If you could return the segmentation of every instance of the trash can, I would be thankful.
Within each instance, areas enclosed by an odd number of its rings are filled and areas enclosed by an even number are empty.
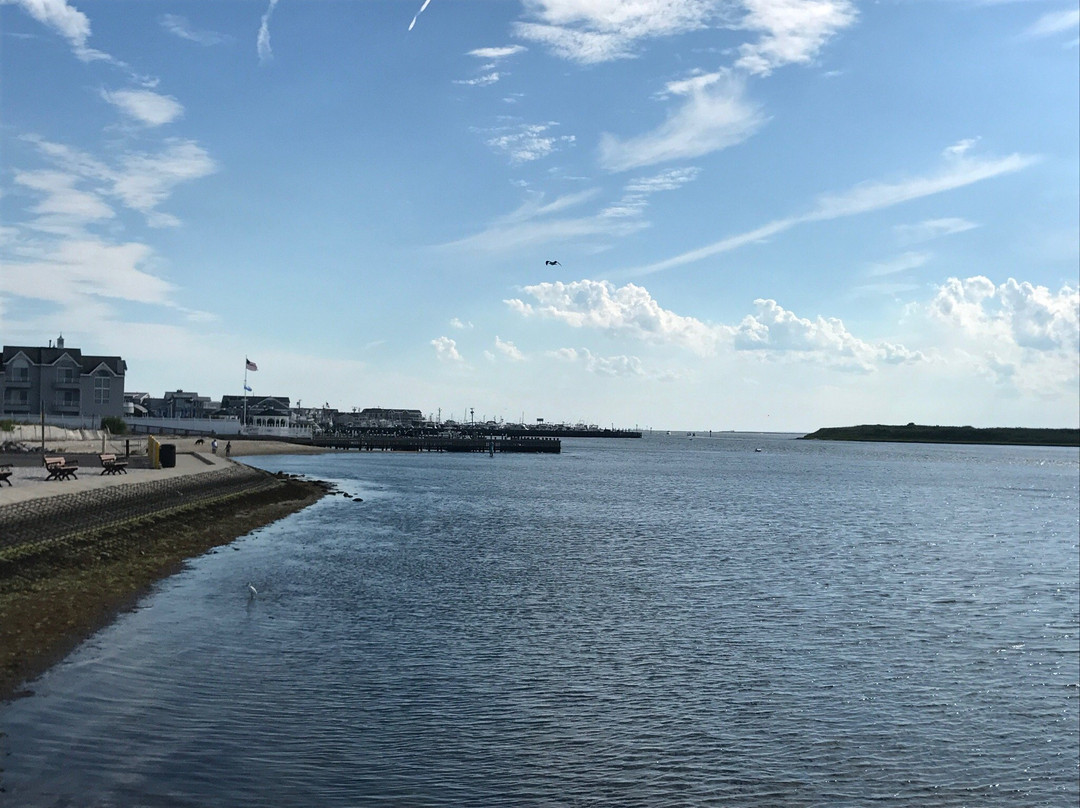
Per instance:
[[[175,444],[162,443],[159,448],[159,457],[161,468],[174,468],[176,464],[176,448]]]

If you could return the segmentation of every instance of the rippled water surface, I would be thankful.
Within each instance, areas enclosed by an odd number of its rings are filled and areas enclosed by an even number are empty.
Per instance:
[[[258,459],[259,465],[333,480],[363,503],[337,496],[197,560],[38,682],[33,696],[0,708],[3,804],[67,806],[639,805],[850,806],[1076,806],[1080,798],[1078,452],[1068,449],[817,443],[770,436],[727,435],[715,438],[647,437],[639,441],[565,441],[562,456],[357,454]]]

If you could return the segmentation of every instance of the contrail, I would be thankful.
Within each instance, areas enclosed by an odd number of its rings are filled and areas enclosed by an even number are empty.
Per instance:
[[[257,48],[260,64],[266,64],[272,57],[272,52],[270,44],[269,20],[278,0],[270,0],[269,6],[262,18],[257,40]]]
[[[411,22],[408,28],[409,31],[413,30],[418,18],[424,11],[432,0],[424,0],[424,1],[420,9],[414,17]]]

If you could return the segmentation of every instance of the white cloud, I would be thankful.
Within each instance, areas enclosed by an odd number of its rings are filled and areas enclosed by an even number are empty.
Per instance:
[[[457,349],[456,342],[452,339],[445,336],[441,336],[429,342],[434,348],[437,356],[440,361],[447,361],[460,362],[464,360]]]
[[[64,0],[16,0],[16,4],[20,6],[37,21],[51,28],[68,40],[77,53],[85,51],[86,42],[91,32],[91,27],[87,16],[71,6]]]
[[[168,141],[166,149],[156,154],[130,154],[124,157],[122,167],[113,184],[113,192],[123,200],[126,205],[145,214],[151,226],[173,226],[179,223],[176,217],[156,211],[157,206],[168,198],[177,184],[207,176],[216,170],[215,163],[203,149],[192,141],[173,139]]]
[[[515,211],[498,219],[481,232],[448,244],[442,245],[444,249],[496,252],[527,246],[547,244],[555,241],[584,240],[624,237],[647,226],[640,221],[629,221],[604,214],[575,218],[560,218],[553,215],[580,205],[596,196],[597,191],[589,190],[560,197],[547,204],[541,204],[542,198],[536,197],[527,201]]]
[[[491,72],[471,79],[454,80],[455,84],[466,86],[487,86],[496,83],[500,80],[500,74],[497,72]]]
[[[514,361],[524,361],[525,357],[519,349],[515,346],[513,342],[503,340],[496,335],[495,340],[495,347],[502,355]]]
[[[515,45],[513,46],[480,48],[469,51],[467,55],[490,61],[497,61],[526,51],[525,46]]]
[[[38,224],[74,226],[78,228],[89,222],[113,218],[116,213],[96,193],[77,189],[79,178],[71,174],[57,171],[15,171],[15,183],[43,194],[45,199],[30,209],[46,219],[43,223],[40,219]]]
[[[663,309],[643,287],[632,284],[617,288],[607,281],[584,280],[570,283],[541,283],[523,289],[537,302],[528,303],[520,299],[505,300],[510,309],[523,316],[553,319],[572,327],[597,329],[616,337],[628,337],[656,344],[685,348],[701,356],[716,356],[724,347],[757,352],[774,358],[808,360],[842,370],[873,371],[877,365],[923,361],[923,354],[886,342],[872,343],[859,339],[850,333],[839,319],[819,317],[815,320],[801,318],[770,300],[755,300],[756,314],[746,316],[737,326],[707,323]],[[563,358],[574,358],[564,351]]]
[[[864,183],[842,192],[821,195],[812,210],[805,214],[772,221],[753,230],[725,238],[712,244],[651,264],[629,270],[630,275],[640,276],[695,262],[781,233],[801,224],[835,219],[883,209],[906,202],[956,189],[988,179],[1022,170],[1037,162],[1037,157],[1014,154],[1001,159],[981,159],[955,156],[947,161],[945,167],[933,174],[891,182]]]
[[[978,228],[979,225],[961,218],[949,217],[922,221],[916,224],[895,226],[894,230],[901,239],[910,243],[929,241],[940,237],[959,233]]]
[[[512,164],[520,164],[537,160],[548,156],[563,147],[574,143],[576,138],[572,135],[555,136],[547,134],[558,123],[551,122],[543,124],[520,124],[515,127],[495,130],[486,142],[489,147],[508,156]]]
[[[716,13],[716,0],[528,0],[526,6],[529,16],[538,21],[517,23],[514,27],[515,36],[545,45],[559,57],[585,64],[599,63],[633,56],[636,44],[643,39],[672,35],[702,28]]]
[[[887,261],[872,264],[867,273],[869,277],[882,277],[894,275],[918,268],[926,264],[931,257],[929,253],[919,252],[908,252]]]
[[[1038,351],[1061,351],[1075,355],[1080,346],[1080,292],[1066,285],[1055,294],[1046,287],[1010,279],[998,286],[982,275],[965,279],[951,278],[941,286],[928,308],[932,316],[953,326],[965,335]]]
[[[669,115],[668,119],[654,131],[628,139],[620,139],[606,132],[602,137],[600,147],[601,166],[611,171],[621,171],[674,160],[694,158],[738,144],[750,138],[767,120],[758,106],[744,99],[744,83],[732,74],[724,72],[695,77],[691,80],[671,83],[667,88],[669,92],[688,97],[684,104]]]
[[[742,0],[747,12],[739,27],[749,30],[763,32],[759,41],[742,45],[739,50],[740,56],[735,66],[757,75],[767,75],[777,68],[791,63],[806,63],[812,60],[828,40],[841,30],[852,24],[857,16],[854,7],[848,0]]]
[[[204,150],[191,140],[171,139],[165,141],[165,148],[157,153],[129,153],[119,157],[119,166],[115,168],[83,152],[35,137],[27,137],[26,140],[35,144],[41,154],[62,170],[82,180],[96,182],[98,186],[95,190],[98,195],[117,197],[128,207],[145,215],[152,226],[172,226],[179,223],[175,216],[157,211],[158,206],[167,200],[177,185],[209,175],[216,170],[216,164]]]
[[[745,318],[739,325],[734,336],[734,346],[741,350],[771,351],[781,354],[811,354],[837,369],[872,371],[880,361],[891,364],[924,360],[923,355],[889,343],[869,343],[853,336],[839,319],[819,317],[815,320],[801,318],[779,306],[775,300],[754,300],[757,312]]]
[[[271,60],[273,56],[270,41],[269,23],[270,19],[278,0],[269,0],[269,5],[262,17],[259,31],[257,37],[257,51],[260,64],[265,64]]]
[[[641,360],[637,356],[619,355],[606,357],[597,355],[586,349],[563,348],[548,354],[554,358],[565,362],[580,363],[590,372],[603,376],[643,376],[647,375]]]
[[[1072,8],[1058,11],[1045,13],[1024,32],[1026,36],[1034,38],[1043,38],[1066,32],[1071,32],[1080,27],[1080,9]]]
[[[124,90],[115,92],[103,91],[102,98],[119,108],[123,113],[148,126],[157,126],[169,123],[181,116],[184,110],[181,104],[173,97],[158,94],[148,90]]]
[[[934,298],[927,305],[912,307],[916,315],[925,314],[929,326],[938,326],[937,343],[956,373],[966,367],[1013,389],[1045,398],[1058,399],[1063,395],[1075,397],[1080,369],[1077,362],[1080,345],[1080,292],[1066,285],[1055,293],[1045,287],[1011,279],[998,286],[982,275],[965,279],[949,278],[938,290]]]
[[[693,181],[700,175],[700,169],[693,167],[671,169],[649,177],[640,177],[628,182],[624,189],[623,195],[617,203],[604,209],[600,215],[610,217],[628,217],[641,215],[647,207],[650,196],[655,193],[676,190]]]
[[[558,320],[573,327],[598,329],[616,335],[624,335],[655,342],[679,345],[702,355],[712,354],[724,334],[723,330],[661,308],[645,288],[631,284],[617,288],[608,281],[582,280],[568,283],[547,282],[525,287],[523,291],[536,300],[535,305],[516,299],[505,300],[511,309],[524,316],[536,316]]]
[[[159,20],[162,27],[177,37],[206,46],[219,44],[231,41],[231,37],[211,31],[196,30],[184,16],[172,14],[163,14]]]
[[[455,317],[450,320],[451,327],[461,330],[470,330],[474,327],[472,322],[464,322],[458,318]]]
[[[91,298],[105,298],[151,304],[171,305],[170,298],[175,286],[149,273],[143,267],[153,259],[152,251],[147,245],[136,243],[110,244],[91,237],[68,239],[53,245],[36,249],[33,253],[4,263],[4,293],[35,300],[49,301],[76,308]]]

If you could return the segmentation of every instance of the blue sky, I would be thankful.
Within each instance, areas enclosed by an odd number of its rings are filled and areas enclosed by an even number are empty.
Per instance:
[[[62,332],[68,345],[127,359],[129,391],[195,390],[212,398],[241,393],[245,355],[260,365],[248,378],[255,393],[338,407],[408,407],[452,417],[561,420],[669,429],[802,430],[865,422],[1076,427],[1080,421],[1078,294],[1080,266],[1080,14],[1075,3],[1046,1],[652,0],[229,0],[221,2],[3,0],[0,4],[0,340],[42,346]]]

